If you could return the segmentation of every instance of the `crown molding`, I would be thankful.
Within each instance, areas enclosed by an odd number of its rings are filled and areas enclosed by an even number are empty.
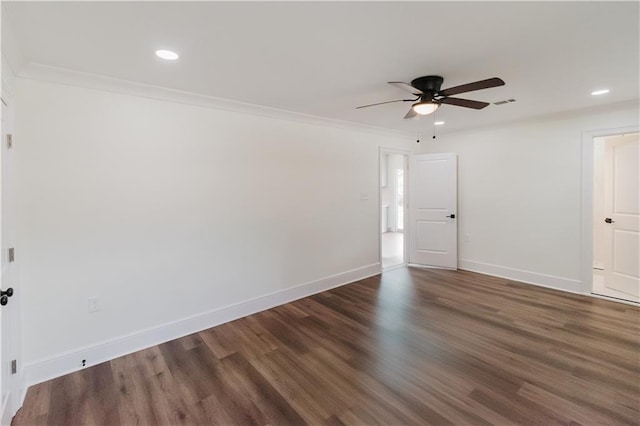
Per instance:
[[[60,84],[135,96],[184,104],[269,118],[367,133],[382,136],[401,138],[412,137],[411,133],[333,119],[226,99],[163,87],[109,77],[102,75],[71,70],[32,62],[22,68],[17,75],[19,78]]]

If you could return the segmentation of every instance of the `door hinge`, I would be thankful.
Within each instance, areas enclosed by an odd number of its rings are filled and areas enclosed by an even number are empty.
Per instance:
[[[8,149],[12,149],[13,145],[12,136],[12,134],[7,134],[6,137],[7,143],[7,147]]]
[[[14,262],[15,260],[15,249],[13,248],[9,248],[8,251],[8,261],[10,262]]]
[[[12,360],[11,363],[11,374],[16,374],[17,372],[17,362],[16,360]]]

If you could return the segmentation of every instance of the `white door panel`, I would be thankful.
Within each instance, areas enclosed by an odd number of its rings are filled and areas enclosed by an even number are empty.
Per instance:
[[[451,268],[457,268],[457,230],[456,219],[448,216],[456,215],[457,197],[457,159],[455,154],[424,154],[412,156],[410,170],[411,181],[410,214],[410,263],[431,266]]]
[[[444,253],[448,250],[442,250],[442,248],[447,246],[448,242],[449,230],[447,229],[448,223],[444,221],[417,221],[417,232],[416,249],[419,251],[430,251],[436,253]]]
[[[610,140],[605,143],[605,212],[607,220],[605,231],[604,249],[605,253],[604,278],[605,287],[625,294],[625,298],[636,302],[640,301],[640,176],[638,170],[640,163],[640,137],[636,134]],[[605,220],[605,218],[596,218],[596,220]]]
[[[2,425],[9,424],[18,407],[19,402],[19,366],[16,374],[11,371],[12,360],[19,360],[19,318],[17,300],[17,278],[15,262],[10,260],[8,254],[10,247],[14,247],[15,237],[15,195],[14,178],[15,174],[14,163],[14,149],[9,149],[7,134],[11,133],[12,116],[13,110],[3,102],[1,123],[2,131],[2,138],[0,142],[1,171],[0,176],[0,198],[1,202],[0,215],[0,288],[5,291],[11,287],[14,291],[14,296],[6,298],[7,304],[0,307],[0,386],[1,404],[0,421]]]
[[[445,211],[450,207],[449,203],[448,192],[449,188],[445,185],[431,185],[430,182],[439,182],[447,173],[450,166],[449,162],[446,160],[435,159],[437,160],[417,159],[417,179],[419,183],[422,183],[420,192],[418,192],[416,201],[418,206],[423,209],[430,210]]]
[[[622,140],[612,144],[610,153],[611,157],[613,172],[613,209],[615,213],[624,215],[627,214],[631,216],[627,219],[637,219],[638,215],[639,199],[639,184],[638,159],[640,154],[637,134],[635,142],[626,138]]]

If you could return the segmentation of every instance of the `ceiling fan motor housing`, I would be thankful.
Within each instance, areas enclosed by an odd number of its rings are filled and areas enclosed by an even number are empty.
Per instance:
[[[433,96],[437,94],[440,90],[443,82],[443,77],[439,76],[423,76],[415,79],[411,81],[411,86],[412,86],[420,90],[425,94]]]

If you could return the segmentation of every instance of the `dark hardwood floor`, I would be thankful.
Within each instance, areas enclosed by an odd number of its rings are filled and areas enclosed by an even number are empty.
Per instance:
[[[224,425],[285,424],[435,424],[439,425],[514,424],[640,424],[640,308],[556,291],[464,271],[398,269],[104,363],[30,388],[24,406],[13,421],[13,425],[128,425],[219,424]]]

